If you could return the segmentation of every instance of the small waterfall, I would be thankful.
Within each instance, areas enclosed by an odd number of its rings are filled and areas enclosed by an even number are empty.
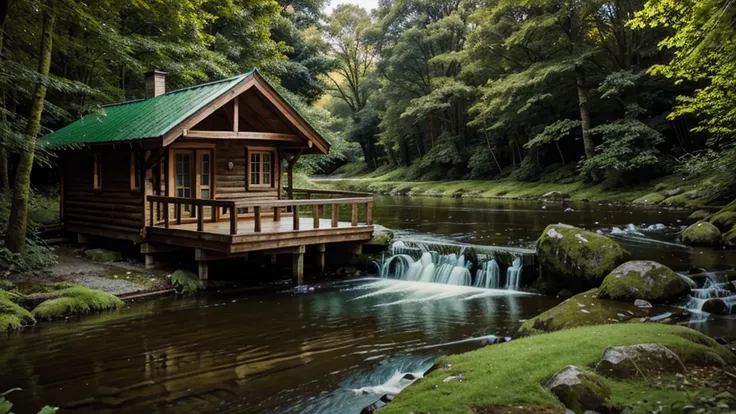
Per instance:
[[[433,283],[489,289],[521,290],[522,280],[530,279],[536,272],[536,258],[533,250],[510,247],[484,246],[471,245],[449,242],[442,243],[403,239],[392,242],[379,267],[379,277],[415,282]]]
[[[506,290],[520,290],[522,261],[521,257],[518,256],[514,258],[511,266],[507,269],[507,273]]]
[[[380,270],[380,278],[391,278],[409,281],[447,284],[465,286],[472,286],[472,277],[464,255],[458,255],[454,253],[443,255],[430,251],[425,251],[417,261],[408,254],[396,254],[385,260]],[[401,245],[400,249],[407,249]],[[392,248],[392,252],[398,250]]]
[[[724,280],[724,276],[711,272],[691,276],[693,277],[683,276],[691,286],[691,291],[685,302],[685,308],[695,311],[702,311],[707,301],[715,299],[719,301],[715,305],[718,313],[732,314],[736,303],[736,289],[735,282],[729,281],[727,276]],[[712,308],[713,303],[707,306]]]
[[[495,259],[490,259],[482,264],[482,268],[477,271],[475,284],[473,285],[476,287],[491,289],[498,289],[500,286],[500,270],[498,264]]]

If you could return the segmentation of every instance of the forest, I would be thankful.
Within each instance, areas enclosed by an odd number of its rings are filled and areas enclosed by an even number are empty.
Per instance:
[[[326,0],[99,0],[91,3],[73,0],[0,0],[0,177],[3,254],[23,254],[34,239],[25,239],[26,230],[35,228],[34,218],[28,219],[29,203],[38,189],[55,185],[54,151],[38,138],[110,103],[143,97],[143,73],[153,69],[166,70],[169,90],[232,76],[257,67],[333,145],[329,157],[302,157],[299,168],[305,174],[354,174],[401,169],[402,179],[411,181],[509,178],[520,181],[583,182],[602,183],[613,190],[671,174],[708,178],[709,199],[729,199],[736,195],[736,11],[734,0],[381,0],[377,9],[368,11],[354,4],[339,4],[328,13]]]

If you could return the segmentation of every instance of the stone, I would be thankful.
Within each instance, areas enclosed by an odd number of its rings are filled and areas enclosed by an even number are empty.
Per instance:
[[[704,302],[701,308],[703,312],[711,313],[721,315],[730,315],[732,312],[732,306],[727,303],[723,298],[711,298]]]
[[[601,280],[617,266],[626,261],[629,255],[617,242],[605,236],[563,224],[549,225],[544,231],[537,244],[538,257],[542,273],[553,293],[562,288],[568,289],[574,292],[580,292],[598,286]]]
[[[723,235],[723,242],[727,245],[731,247],[732,247],[736,246],[736,224],[732,229]]]
[[[375,246],[379,246],[387,248],[393,239],[394,235],[393,231],[382,225],[374,224],[374,229],[372,239],[366,244]]]
[[[736,225],[736,211],[720,211],[711,217],[708,221],[717,227],[721,230],[727,232]]]
[[[695,246],[711,246],[718,245],[721,241],[721,234],[717,227],[710,223],[705,221],[699,221],[690,226],[681,233],[679,237],[682,242],[688,245]]]
[[[610,389],[606,386],[600,378],[593,374],[587,373],[577,367],[570,365],[555,373],[547,383],[546,388],[552,393],[564,404],[566,408],[577,414],[582,414],[589,410],[600,412],[608,412],[607,401],[611,393]]]
[[[606,299],[628,302],[636,301],[638,299],[658,303],[670,303],[682,299],[690,293],[690,286],[686,280],[666,266],[653,261],[629,261],[614,269],[602,282],[599,293],[599,297]]]
[[[541,196],[541,200],[548,201],[562,201],[570,197],[566,194],[559,191],[550,191]]]
[[[654,344],[639,344],[626,346],[609,346],[596,366],[595,371],[599,374],[607,377],[621,380],[636,379],[646,380],[661,374],[673,374],[685,372],[685,366],[677,355],[665,346]]]
[[[635,317],[647,317],[649,312],[638,309],[630,303],[598,299],[598,289],[592,289],[574,296],[558,305],[535,317],[523,322],[518,332],[518,336],[527,336],[584,326],[625,322]]]
[[[708,220],[712,215],[710,211],[704,210],[700,209],[702,210],[697,210],[690,214],[687,218],[688,222],[692,223],[703,220]]]
[[[122,258],[122,254],[119,252],[112,251],[104,249],[89,249],[89,250],[84,251],[84,256],[93,261],[100,262],[109,262],[120,261]]]
[[[652,304],[649,302],[645,300],[641,299],[636,299],[634,302],[634,306],[635,306],[640,309],[648,309],[652,308]]]
[[[676,188],[674,189],[668,190],[664,192],[664,195],[667,197],[672,197],[680,194],[684,191],[680,188]]]

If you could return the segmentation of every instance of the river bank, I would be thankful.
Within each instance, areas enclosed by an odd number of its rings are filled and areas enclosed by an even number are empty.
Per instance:
[[[613,189],[606,188],[604,184],[590,184],[579,181],[568,183],[518,181],[507,178],[492,180],[424,181],[402,181],[400,170],[384,173],[375,173],[363,176],[342,178],[318,177],[310,179],[313,185],[325,189],[372,192],[378,194],[416,196],[465,198],[538,199],[551,192],[559,193],[567,200],[574,201],[605,202],[623,204],[656,205],[693,208],[709,205],[712,201],[708,195],[710,179],[686,178],[675,175],[668,176],[653,180],[643,185]]]

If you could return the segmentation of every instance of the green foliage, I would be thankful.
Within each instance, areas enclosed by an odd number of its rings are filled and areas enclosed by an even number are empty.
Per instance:
[[[49,292],[50,298],[46,300],[34,308],[32,313],[35,318],[43,320],[57,319],[69,316],[83,315],[92,312],[98,312],[118,308],[124,302],[115,296],[105,292],[91,289],[81,286],[75,286]]]
[[[0,192],[0,269],[12,272],[20,272],[41,270],[47,268],[56,263],[56,257],[43,240],[38,235],[38,224],[58,222],[58,198],[39,194],[32,194],[29,203],[29,221],[27,226],[26,247],[26,256],[11,252],[4,246],[4,239],[10,213],[10,205],[9,194]]]
[[[200,280],[196,274],[182,270],[178,270],[171,275],[171,285],[184,295],[192,294],[205,289],[204,283]]]

